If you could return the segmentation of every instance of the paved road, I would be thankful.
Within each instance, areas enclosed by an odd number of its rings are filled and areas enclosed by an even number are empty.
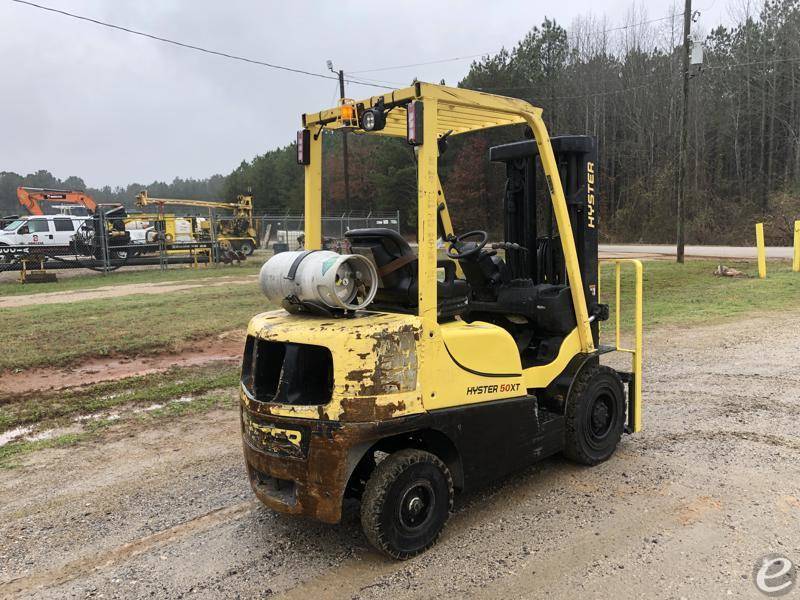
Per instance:
[[[675,256],[676,252],[675,246],[671,245],[615,244],[600,244],[600,252],[602,256],[650,256],[654,255]],[[685,255],[691,257],[725,258],[736,259],[756,259],[756,247],[716,246],[697,246],[691,245],[685,247]],[[791,247],[766,247],[767,259],[791,259],[793,251]]]

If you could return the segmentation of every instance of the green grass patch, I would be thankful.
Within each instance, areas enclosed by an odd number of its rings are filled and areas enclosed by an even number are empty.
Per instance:
[[[57,423],[59,419],[81,414],[87,414],[133,404],[161,404],[185,396],[197,396],[212,390],[237,387],[238,383],[238,366],[225,363],[212,363],[203,367],[177,368],[160,373],[87,386],[82,388],[58,391],[29,393],[21,397],[15,396],[0,397],[0,432],[24,425],[46,421]],[[188,410],[194,402],[184,403]]]
[[[60,277],[59,282],[21,285],[16,278],[0,281],[0,297],[53,292],[63,292],[92,289],[109,286],[144,283],[181,282],[193,280],[213,279],[220,277],[237,277],[257,274],[265,260],[255,255],[242,264],[226,265],[192,268],[182,265],[174,265],[163,271],[156,267],[139,270],[121,269],[104,274],[96,273]],[[70,271],[53,270],[58,275],[68,274]]]
[[[768,263],[768,276],[764,280],[757,278],[757,267],[755,261],[688,260],[683,266],[670,261],[648,261],[644,263],[644,288],[643,299],[644,327],[648,329],[662,325],[691,325],[732,319],[747,314],[800,308],[800,273],[792,273],[790,263],[778,261]],[[633,266],[623,265],[621,284],[621,322],[623,330],[629,330],[633,324],[634,290]],[[603,266],[601,282],[601,301],[611,304],[611,320],[604,325],[604,343],[610,343],[609,334],[613,335],[614,319],[614,266],[607,264]],[[753,276],[748,278],[717,277],[712,273],[720,263]]]
[[[125,427],[131,420],[130,416],[120,420],[103,419],[87,422],[84,431],[76,433],[68,433],[48,439],[41,440],[12,442],[0,448],[0,469],[12,469],[20,465],[16,460],[29,453],[49,448],[61,448],[73,446],[79,443],[96,439],[115,426]],[[223,394],[214,391],[195,399],[190,403],[171,402],[161,409],[133,415],[138,423],[145,425],[151,425],[160,423],[166,420],[193,414],[200,414],[215,408],[230,407],[236,405],[231,394]]]
[[[149,426],[171,419],[206,412],[215,408],[235,406],[237,401],[238,368],[217,364],[198,369],[177,369],[156,375],[132,378],[112,383],[102,384],[60,394],[43,394],[0,407],[0,431],[35,423],[40,431],[66,426],[73,430],[76,425],[68,419],[76,415],[117,408],[121,410],[116,418],[108,417],[85,420],[81,423],[82,431],[66,433],[47,439],[28,441],[23,439],[0,447],[0,469],[14,468],[19,464],[16,460],[29,453],[48,448],[62,448],[98,438],[114,428],[124,428],[132,425]],[[136,412],[125,408],[146,407],[153,404],[164,404],[159,408]],[[191,401],[180,401],[183,396],[191,396]]]
[[[222,390],[215,389],[201,396],[193,398],[191,402],[185,402],[173,401],[166,403],[163,407],[143,413],[140,413],[136,416],[141,420],[169,418],[174,418],[206,411],[219,406],[231,405],[230,394],[226,396],[220,392]]]
[[[60,448],[70,446],[87,439],[91,437],[92,433],[71,433],[49,439],[33,441],[11,443],[4,446],[0,447],[0,468],[12,468],[16,466],[10,459],[18,458],[25,454],[48,448]]]
[[[272,308],[260,290],[256,280],[252,283],[200,288],[154,295],[127,296],[70,303],[35,305],[3,310],[5,326],[4,352],[0,356],[0,370],[44,366],[62,366],[89,358],[119,355],[130,356],[174,351],[191,346],[193,341],[236,329],[245,329],[252,315]]]

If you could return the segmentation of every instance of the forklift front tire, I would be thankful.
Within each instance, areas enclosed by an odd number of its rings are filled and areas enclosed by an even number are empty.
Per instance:
[[[625,422],[625,398],[623,384],[617,372],[606,366],[589,366],[580,372],[573,384],[567,401],[565,442],[564,453],[570,460],[587,465],[596,465],[608,459],[614,452],[622,434]]]
[[[446,465],[433,454],[422,450],[406,449],[389,455],[377,465],[367,483],[361,502],[361,520],[363,530],[369,542],[377,549],[395,559],[406,560],[430,548],[437,540],[450,515],[454,494],[452,477]]]
[[[254,252],[255,248],[252,242],[246,240],[239,243],[238,250],[247,256],[251,256]]]

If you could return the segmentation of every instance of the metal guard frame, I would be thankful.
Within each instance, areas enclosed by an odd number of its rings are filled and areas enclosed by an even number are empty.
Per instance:
[[[620,352],[631,354],[632,386],[633,397],[630,406],[633,414],[631,420],[633,432],[641,431],[642,424],[642,395],[641,391],[642,373],[643,325],[643,266],[640,260],[636,259],[616,258],[618,259],[600,259],[598,266],[598,302],[601,294],[600,284],[603,264],[614,264],[615,270],[615,344],[612,350]],[[621,345],[621,273],[623,264],[633,265],[634,271],[635,283],[634,302],[634,349],[626,348]],[[629,395],[631,391],[629,387]]]

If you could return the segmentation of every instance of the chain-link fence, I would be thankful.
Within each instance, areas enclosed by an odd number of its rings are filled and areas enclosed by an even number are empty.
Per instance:
[[[18,271],[23,282],[32,273],[39,274],[52,270],[82,268],[106,272],[129,266],[159,266],[162,270],[178,264],[199,266],[243,261],[260,249],[278,252],[303,248],[303,214],[291,213],[261,215],[251,219],[217,215],[212,211],[206,216],[179,216],[162,212],[146,213],[128,213],[121,207],[101,207],[94,215],[86,216],[66,214],[21,217],[0,221],[0,271]],[[370,227],[384,227],[399,231],[399,212],[358,212],[323,217],[323,235],[326,248],[344,248],[341,241],[348,230]]]
[[[332,248],[340,247],[347,232],[354,229],[369,228],[387,228],[400,232],[400,211],[350,211],[340,214],[322,216],[322,231],[324,246]],[[304,245],[304,217],[302,213],[287,213],[261,215],[256,218],[264,247],[272,247],[276,252],[301,249]]]
[[[80,268],[106,272],[129,266],[158,266],[163,269],[176,264],[206,265],[224,262],[240,262],[255,250],[257,242],[254,232],[245,231],[240,235],[232,235],[233,230],[229,224],[223,225],[213,218],[159,214],[128,214],[117,208],[106,209],[102,207],[92,216],[62,215],[29,216],[5,221],[0,232],[0,271],[18,271],[23,282],[32,274],[40,276],[45,271]]]

